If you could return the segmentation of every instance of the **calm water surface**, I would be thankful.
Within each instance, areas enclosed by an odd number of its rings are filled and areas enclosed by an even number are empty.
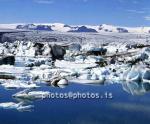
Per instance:
[[[142,95],[132,95],[123,90],[122,86],[120,84],[102,85],[85,85],[75,84],[71,84],[64,88],[51,87],[45,86],[36,90],[43,90],[53,92],[64,93],[72,91],[73,92],[78,92],[82,93],[86,92],[90,92],[103,94],[107,92],[112,93],[113,97],[112,99],[105,99],[107,98],[99,99],[47,99],[34,101],[32,104],[35,106],[33,110],[29,112],[20,112],[16,110],[12,110],[0,109],[0,123],[7,124],[101,124],[99,123],[106,124],[114,124],[118,123],[127,124],[143,124],[150,121],[150,93],[146,93]],[[0,90],[0,102],[9,102],[13,101],[16,102],[16,100],[12,98],[12,94],[16,93],[16,90],[6,90],[1,87]]]

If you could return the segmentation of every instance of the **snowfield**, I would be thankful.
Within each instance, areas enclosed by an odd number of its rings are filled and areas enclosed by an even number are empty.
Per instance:
[[[60,23],[37,23],[25,24],[21,23],[18,23],[14,24],[0,24],[0,29],[17,29],[32,30],[36,30],[49,31],[66,32],[85,32],[102,33],[106,32],[123,33],[149,33],[150,31],[150,27],[133,27],[117,26],[104,24],[98,25],[71,25]]]

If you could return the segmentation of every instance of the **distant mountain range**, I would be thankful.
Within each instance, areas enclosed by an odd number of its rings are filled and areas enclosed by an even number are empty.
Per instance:
[[[89,32],[94,33],[109,32],[126,33],[150,33],[150,27],[125,27],[117,26],[102,24],[97,26],[85,25],[68,25],[60,23],[50,23],[46,24],[42,23],[43,24],[34,23],[36,24],[0,24],[0,29],[11,29],[28,30],[36,30],[47,31],[51,31],[68,32]]]

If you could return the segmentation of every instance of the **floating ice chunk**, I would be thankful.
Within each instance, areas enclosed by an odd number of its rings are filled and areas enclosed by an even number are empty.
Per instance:
[[[50,79],[50,83],[49,84],[53,86],[64,85],[68,85],[68,80],[64,77],[60,76],[60,74],[57,74],[53,75],[54,76]]]
[[[140,75],[139,72],[131,72],[127,75],[127,79],[125,80],[130,81],[138,81],[139,83],[140,79]]]
[[[71,75],[71,73],[65,72],[60,72],[59,76],[60,75],[62,77],[72,76]]]
[[[23,99],[27,99],[31,100],[40,99],[47,98],[45,97],[49,96],[50,92],[46,91],[25,91],[27,90],[23,91],[17,93],[13,95],[13,97]]]
[[[91,74],[81,74],[78,78],[78,79],[85,80],[91,80]]]
[[[85,59],[85,56],[81,55],[75,57],[75,62],[78,63],[83,63]]]
[[[16,74],[20,74],[24,72],[24,68],[16,67],[15,67],[11,65],[1,65],[0,68],[0,72],[7,73]]]
[[[148,54],[147,55],[150,59],[150,48],[149,47],[144,49],[143,49],[142,53]]]
[[[59,85],[68,85],[68,80],[66,79],[62,79],[56,84]]]
[[[42,54],[43,56],[47,56],[52,57],[51,52],[51,48],[47,42],[44,46]]]
[[[51,69],[52,67],[48,65],[42,64],[41,66],[40,64],[40,69],[44,70],[47,69]]]
[[[27,44],[27,45],[22,42],[18,43],[18,46],[16,50],[16,56],[25,56],[34,57],[35,55],[36,50],[35,47],[33,47],[34,44],[30,42]]]
[[[91,80],[98,80],[99,79],[97,75],[94,73],[93,75],[92,73]]]
[[[135,69],[137,68],[133,66],[129,73],[127,75],[126,80],[130,82],[130,81],[134,81],[138,82],[141,81],[141,74],[139,70],[137,69]]]
[[[110,45],[105,48],[107,48],[107,52],[113,54],[115,54],[118,48],[116,45]]]
[[[102,75],[106,75],[104,76],[109,75],[110,75],[110,74],[109,70],[104,70],[103,72],[102,70]]]
[[[84,62],[89,63],[93,63],[100,62],[104,60],[102,57],[98,56],[88,56],[85,60]]]
[[[95,46],[94,44],[87,43],[89,44],[86,44],[82,45],[81,51],[82,50],[83,51],[88,51],[96,47]]]
[[[101,83],[105,83],[104,82],[106,79],[106,77],[99,75],[98,79]]]
[[[25,50],[23,55],[26,56],[30,57],[34,57],[36,55],[36,51],[34,47],[30,47],[32,48]],[[22,54],[22,53],[21,52],[21,54]]]
[[[28,67],[39,66],[44,65],[51,66],[52,64],[51,58],[47,59],[48,58],[39,58],[37,59],[30,59],[24,64]]]
[[[117,81],[115,82],[121,81],[121,78],[113,75],[110,75],[110,77],[109,75],[107,79],[113,81]]]
[[[30,84],[22,83],[21,86],[21,88],[35,88],[40,87],[38,86],[34,83]]]
[[[5,73],[1,72],[0,73],[0,79],[7,79],[5,80],[12,79],[12,80],[16,79],[16,76],[14,74],[3,72]]]
[[[143,60],[144,60],[149,58],[149,54],[143,53],[143,55],[142,53],[140,57],[142,61]]]
[[[50,81],[50,79],[51,79],[53,75],[58,74],[62,77],[73,76],[77,75],[77,71],[76,71],[73,69],[69,69],[65,68],[67,69],[58,68],[48,69],[42,70],[38,68],[36,68],[30,72],[30,75],[33,77],[37,77],[41,80],[46,81]]]
[[[102,68],[93,68],[91,71],[97,75],[101,75],[102,73]]]
[[[123,74],[121,75],[120,76],[121,79],[125,81],[126,81],[127,76],[131,69],[132,68],[127,68],[129,69],[124,70]]]
[[[42,80],[45,81],[49,81],[52,76],[52,73],[50,69],[41,70],[40,68],[36,68],[30,71],[31,78],[32,77],[37,77]]]
[[[18,103],[10,102],[6,102],[4,103],[0,103],[0,108],[9,109],[15,109],[24,104],[22,102]]]
[[[92,64],[80,63],[70,62],[62,60],[63,61],[56,60],[55,65],[57,67],[62,68],[75,69],[82,69],[93,68],[97,66],[97,64],[93,63]]]
[[[8,89],[12,89],[25,88],[36,88],[40,86],[37,86],[37,85],[33,83],[29,84],[24,82],[16,81],[8,81],[10,82],[6,82],[2,84],[1,85]]]
[[[23,102],[16,103],[12,102],[7,102],[5,103],[0,103],[0,108],[7,109],[15,109],[19,111],[31,111],[31,109],[35,106],[32,105],[28,105],[24,106],[23,104],[25,103]]]
[[[23,42],[19,42],[21,43],[18,42],[18,48],[17,47],[16,52],[17,54],[15,55],[19,56],[23,56],[25,53],[23,47]]]
[[[90,74],[91,72],[91,70],[89,69],[79,69],[78,72],[78,74]]]

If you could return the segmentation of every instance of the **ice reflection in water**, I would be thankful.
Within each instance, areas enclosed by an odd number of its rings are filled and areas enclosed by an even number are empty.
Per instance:
[[[125,90],[127,92],[132,94],[133,95],[141,95],[147,93],[145,92],[149,92],[150,88],[150,83],[144,82],[145,83],[137,82],[123,82],[122,84],[123,90]]]
[[[12,98],[17,102],[7,102],[9,101],[1,103],[0,104],[0,108],[7,109],[13,109],[17,110],[21,112],[25,111],[29,111],[29,112],[33,110],[34,108],[34,102],[36,102],[36,100],[44,100],[43,97],[43,96],[47,96],[51,93],[50,92],[49,90],[42,90],[38,88],[34,89],[28,89],[22,90],[22,88],[21,87],[21,91],[17,92],[14,94],[12,94]],[[121,84],[124,91],[128,92],[129,94],[136,95],[143,95],[148,92],[149,92],[150,88],[150,84],[148,83],[131,82],[122,82]],[[103,87],[103,85],[93,84],[85,84],[90,86],[93,87],[91,86],[101,87],[99,86]],[[48,87],[50,86],[45,86]],[[72,85],[71,83],[70,85]],[[82,85],[81,83],[80,85]],[[112,83],[111,85],[113,85]],[[66,88],[66,85],[65,86]],[[15,92],[15,89],[14,90]],[[9,90],[8,91],[9,93]]]

